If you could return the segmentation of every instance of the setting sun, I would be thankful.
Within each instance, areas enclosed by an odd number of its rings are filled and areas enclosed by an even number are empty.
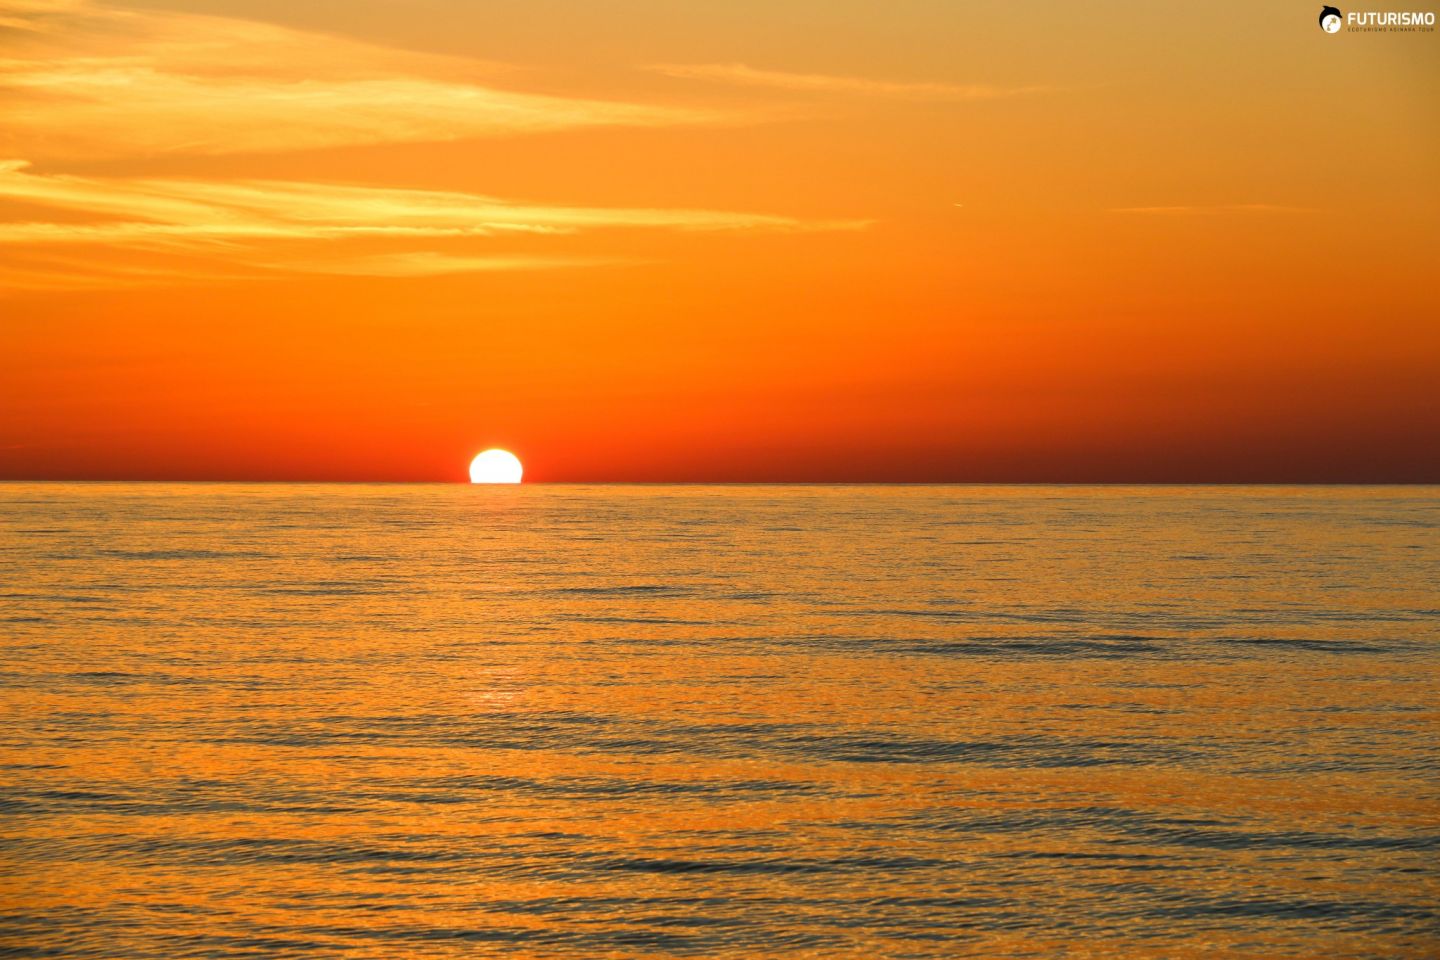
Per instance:
[[[472,483],[481,484],[517,484],[521,482],[523,471],[522,462],[513,454],[503,449],[489,449],[476,456],[470,463],[469,474]]]

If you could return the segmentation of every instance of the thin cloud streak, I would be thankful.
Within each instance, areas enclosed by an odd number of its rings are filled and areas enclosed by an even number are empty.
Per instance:
[[[0,30],[10,30],[32,32],[43,32],[49,29],[54,15],[72,12],[84,4],[85,0],[3,0],[0,4]]]
[[[548,270],[581,267],[626,266],[645,262],[634,259],[600,257],[486,256],[457,256],[431,251],[408,252],[324,261],[307,261],[276,265],[280,269],[308,273],[333,275],[405,278],[429,277],[468,273]]]
[[[35,292],[43,293],[92,290],[118,290],[175,286],[181,284],[264,278],[265,274],[256,270],[216,269],[189,263],[132,264],[98,261],[94,258],[38,258],[31,256],[0,266],[0,294]]]
[[[797,73],[754,68],[744,63],[722,64],[655,64],[644,67],[649,71],[674,78],[708,81],[755,87],[764,87],[800,92],[845,94],[885,98],[925,101],[962,101],[995,99],[1040,92],[1048,88],[1037,86],[1008,87],[980,84],[957,84],[933,82],[897,82],[845,76]]]
[[[352,145],[445,141],[607,126],[649,127],[716,122],[733,116],[685,107],[573,98],[519,92],[476,83],[474,76],[502,72],[495,64],[393,50],[339,37],[222,17],[116,10],[89,5],[0,1],[0,27],[12,30],[0,59],[0,152],[31,157],[78,159],[159,155],[204,155],[291,151]]]
[[[262,251],[269,241],[327,241],[360,238],[412,241],[422,238],[490,238],[511,235],[568,235],[607,229],[792,232],[863,229],[869,220],[809,220],[766,214],[706,210],[580,207],[519,203],[468,193],[282,181],[210,181],[146,178],[88,178],[30,173],[25,161],[0,162],[0,199],[65,211],[94,219],[0,222],[0,244],[40,247],[85,245],[100,248],[199,253],[224,261],[293,271],[400,276],[602,264],[603,260],[504,256],[448,256],[412,250],[362,258],[319,260],[303,258],[292,263],[269,262]]]
[[[329,239],[351,236],[494,236],[508,233],[565,234],[605,228],[658,228],[691,231],[761,230],[782,232],[859,229],[869,224],[862,220],[808,221],[776,215],[706,210],[553,206],[519,203],[468,193],[280,181],[212,181],[136,178],[94,178],[30,174],[24,161],[0,162],[0,198],[120,219],[103,222],[0,222],[0,242],[51,243],[94,242],[147,244],[151,241],[279,239]]]
[[[1152,206],[1111,208],[1110,212],[1132,214],[1169,216],[1206,215],[1229,213],[1300,213],[1315,212],[1314,208],[1300,207],[1270,204],[1222,204],[1218,205],[1198,205]]]

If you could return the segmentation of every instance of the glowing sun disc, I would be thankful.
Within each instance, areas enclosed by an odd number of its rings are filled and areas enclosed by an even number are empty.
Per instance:
[[[471,482],[477,484],[517,484],[521,482],[523,471],[522,463],[514,454],[502,449],[489,449],[477,455],[470,463],[469,474]]]

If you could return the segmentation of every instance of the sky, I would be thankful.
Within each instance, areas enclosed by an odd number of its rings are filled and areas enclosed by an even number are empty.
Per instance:
[[[783,0],[676,3],[672,0],[193,0],[145,6],[84,0],[0,0],[0,479],[353,480],[462,481],[474,453],[497,445],[517,452],[531,481],[1242,482],[1440,481],[1440,31],[1324,33],[1317,4]]]

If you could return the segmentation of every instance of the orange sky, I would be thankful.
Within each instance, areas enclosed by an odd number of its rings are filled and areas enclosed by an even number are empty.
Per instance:
[[[1440,480],[1440,32],[1325,35],[1314,4],[960,3],[944,0],[776,2],[355,0],[307,3],[222,0],[135,6],[72,0],[0,0],[0,478],[350,479],[461,480],[472,453],[493,445],[517,451],[534,480]]]

